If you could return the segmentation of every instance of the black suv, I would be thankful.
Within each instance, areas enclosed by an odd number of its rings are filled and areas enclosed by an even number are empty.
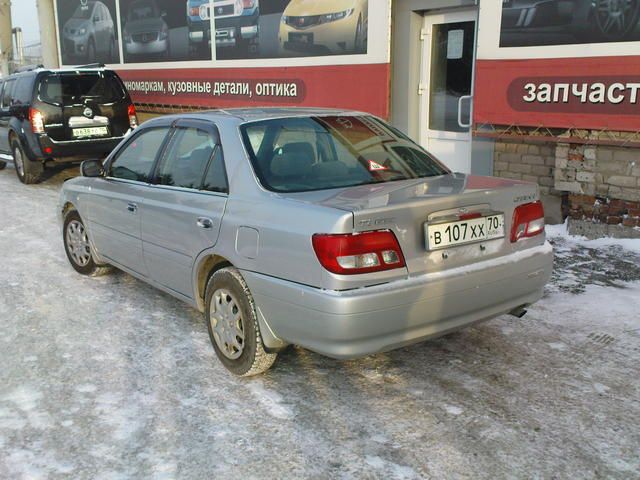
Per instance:
[[[13,160],[18,178],[25,184],[37,183],[41,177],[47,162],[76,162],[91,158],[102,158],[107,156],[129,131],[137,126],[137,118],[135,108],[123,83],[116,73],[101,66],[88,66],[62,70],[48,70],[40,67],[0,79],[0,170],[6,166],[6,160]]]

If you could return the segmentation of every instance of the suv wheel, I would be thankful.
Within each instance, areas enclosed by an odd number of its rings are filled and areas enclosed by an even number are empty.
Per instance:
[[[15,137],[12,141],[11,145],[14,161],[16,173],[20,181],[24,184],[34,184],[40,181],[44,168],[42,164],[38,162],[30,160],[25,153],[23,148],[18,140]]]
[[[247,285],[237,269],[231,267],[218,270],[209,280],[206,290],[206,309],[205,316],[211,341],[218,357],[222,364],[233,374],[244,377],[253,376],[264,372],[270,368],[276,360],[277,354],[267,353],[262,342],[254,301]]]
[[[77,211],[71,209],[65,217],[63,231],[63,240],[66,254],[70,263],[75,270],[82,275],[94,276],[98,276],[111,272],[111,267],[104,265],[98,265],[94,260],[91,250],[91,246],[84,223]]]
[[[0,171],[5,169],[6,165],[6,162],[1,160],[0,161]]]

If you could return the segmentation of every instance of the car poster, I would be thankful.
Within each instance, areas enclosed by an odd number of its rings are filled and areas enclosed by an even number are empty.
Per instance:
[[[207,8],[194,4],[200,2],[165,0],[119,0],[120,16],[123,41],[124,63],[141,63],[177,61],[212,60],[210,29],[210,22]]]
[[[120,63],[119,46],[119,37],[117,21],[115,0],[57,0],[57,15],[60,45],[61,60],[63,65],[72,65],[96,63]]]
[[[223,59],[279,58],[366,54],[368,49],[369,0],[212,0],[188,0],[189,4],[209,3],[213,9],[216,44],[216,58]]]
[[[612,0],[550,0],[546,1],[534,0],[504,0],[502,4],[502,14],[500,47],[542,46],[640,41],[640,1]]]

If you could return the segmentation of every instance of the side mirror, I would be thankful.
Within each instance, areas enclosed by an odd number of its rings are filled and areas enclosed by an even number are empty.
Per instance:
[[[167,13],[166,11],[162,11],[161,13],[161,17],[164,18],[166,18],[168,14]]]
[[[82,163],[80,169],[81,173],[83,177],[91,177],[89,178],[102,177],[104,174],[104,170],[103,166],[102,161],[98,160],[87,160]]]
[[[100,19],[98,16],[94,16],[93,18],[93,22],[96,23],[97,23],[101,20]]]

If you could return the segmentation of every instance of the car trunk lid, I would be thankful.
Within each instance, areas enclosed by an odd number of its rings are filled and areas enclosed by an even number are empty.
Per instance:
[[[532,242],[512,244],[510,240],[510,230],[515,206],[538,200],[537,185],[504,179],[457,174],[451,174],[432,178],[353,187],[336,191],[315,192],[289,195],[301,200],[352,212],[354,220],[353,232],[387,229],[394,232],[402,249],[410,276],[453,268],[506,255],[524,247]],[[504,215],[504,229],[499,238],[443,248],[428,247],[425,226],[464,220],[470,227],[478,216],[477,222],[484,222],[483,217]],[[537,245],[541,239],[535,239]]]

